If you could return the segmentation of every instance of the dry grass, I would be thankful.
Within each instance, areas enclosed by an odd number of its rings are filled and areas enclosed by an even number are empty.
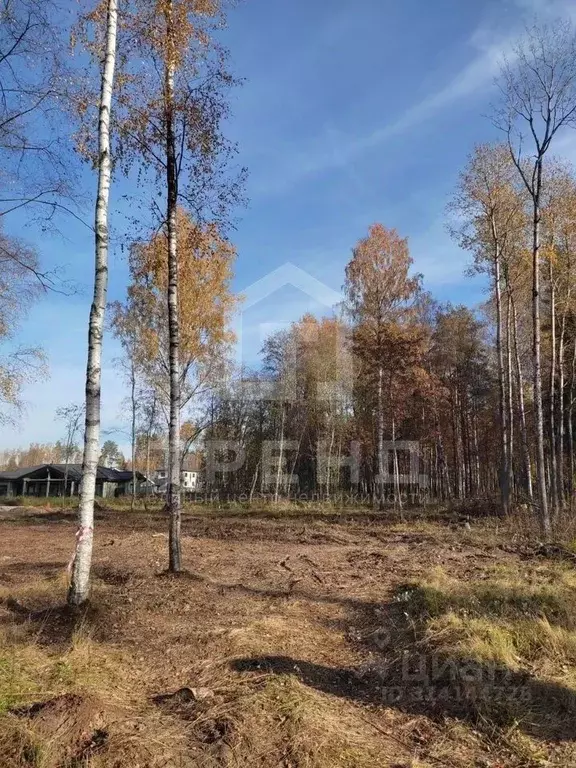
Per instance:
[[[401,587],[396,597],[417,627],[415,641],[404,651],[437,656],[443,662],[454,662],[457,668],[455,687],[461,689],[464,684],[472,695],[466,702],[482,731],[496,746],[505,745],[520,765],[576,765],[576,747],[572,741],[576,716],[576,573],[572,565],[549,561],[495,568],[479,582],[463,583],[439,568],[418,583]]]

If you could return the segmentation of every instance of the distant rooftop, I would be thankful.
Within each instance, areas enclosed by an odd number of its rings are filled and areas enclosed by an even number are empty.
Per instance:
[[[4,471],[0,471],[0,480],[19,480],[37,472],[43,469],[49,469],[62,476],[66,473],[66,464],[60,464],[47,463],[26,467],[20,467],[16,470]],[[123,482],[131,480],[133,474],[131,470],[118,470],[101,466],[98,466],[96,479],[108,482]],[[73,480],[80,481],[82,476],[82,464],[68,464],[67,469],[68,477]],[[137,472],[138,477],[143,477],[142,473]]]

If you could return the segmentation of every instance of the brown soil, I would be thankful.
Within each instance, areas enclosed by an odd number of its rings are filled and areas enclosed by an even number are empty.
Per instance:
[[[227,766],[303,768],[322,766],[529,766],[478,728],[475,715],[448,702],[433,705],[392,703],[383,694],[383,678],[370,672],[396,632],[407,632],[397,591],[437,566],[463,582],[474,582],[502,565],[520,568],[528,555],[477,530],[437,522],[414,529],[366,515],[291,515],[285,519],[263,513],[186,515],[183,522],[185,574],[166,575],[167,550],[166,519],[161,513],[99,512],[96,531],[93,592],[90,606],[78,615],[65,609],[65,570],[73,548],[75,524],[70,512],[10,509],[0,522],[0,585],[11,593],[0,604],[0,625],[16,634],[17,642],[32,641],[50,654],[62,653],[80,630],[105,652],[124,654],[117,702],[86,692],[44,696],[26,706],[14,707],[8,717],[25,725],[28,740],[59,734],[43,765]],[[36,765],[21,742],[17,749],[4,746],[7,765]],[[140,752],[134,733],[151,737]],[[26,587],[39,582],[52,585],[51,589],[35,591]],[[154,733],[172,734],[168,744]],[[338,757],[329,755],[339,738]]]

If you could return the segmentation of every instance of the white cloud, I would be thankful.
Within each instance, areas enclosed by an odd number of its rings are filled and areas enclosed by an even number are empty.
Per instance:
[[[443,109],[478,92],[492,83],[502,57],[511,50],[511,39],[492,44],[478,51],[469,64],[446,85],[411,107],[393,121],[364,135],[350,136],[331,125],[303,151],[291,151],[288,147],[282,155],[288,158],[281,171],[267,174],[265,179],[253,185],[252,192],[257,195],[280,194],[305,179],[328,170],[345,167],[356,158],[393,138],[433,117]]]
[[[571,0],[514,0],[514,5],[524,12],[528,15],[535,15],[541,18],[568,17],[576,21],[576,7]]]
[[[472,97],[478,97],[492,87],[504,57],[512,58],[514,54],[514,43],[526,23],[532,22],[535,14],[544,19],[550,19],[560,16],[576,19],[576,4],[569,0],[514,0],[518,11],[514,16],[514,22],[506,29],[502,30],[503,22],[501,15],[488,19],[472,33],[467,43],[471,55],[468,63],[446,84],[409,108],[395,119],[364,134],[352,136],[338,129],[332,122],[301,151],[287,146],[278,148],[277,156],[283,158],[282,167],[274,169],[272,162],[265,178],[253,182],[251,192],[256,196],[284,193],[305,179],[329,170],[345,168],[360,156],[380,146],[389,140],[433,118],[452,105]]]

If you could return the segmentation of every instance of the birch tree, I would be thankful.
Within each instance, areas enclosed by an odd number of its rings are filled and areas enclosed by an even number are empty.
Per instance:
[[[228,110],[226,95],[234,81],[225,67],[226,53],[215,43],[214,34],[223,21],[219,0],[160,0],[152,4],[145,0],[134,0],[126,34],[134,56],[123,80],[120,97],[123,112],[120,128],[120,153],[126,168],[136,162],[143,164],[143,175],[150,169],[156,184],[161,183],[163,208],[154,202],[154,210],[159,216],[159,227],[166,239],[166,294],[168,338],[166,358],[169,372],[168,447],[169,479],[167,493],[167,505],[169,516],[169,571],[181,571],[180,519],[181,487],[180,424],[182,400],[180,289],[178,254],[177,205],[187,208],[195,225],[216,224],[222,227],[227,220],[229,209],[238,200],[240,187],[238,175],[229,174],[227,166],[235,148],[223,137],[221,127]]]
[[[124,355],[120,362],[129,391],[130,419],[131,460],[132,478],[132,511],[135,506],[137,493],[136,464],[136,456],[137,424],[140,414],[139,402],[143,394],[142,390],[144,350],[140,343],[138,325],[146,325],[146,318],[139,316],[137,312],[137,305],[133,302],[128,302],[126,307],[119,302],[113,302],[110,308],[111,312],[111,323],[114,334],[121,343]]]
[[[113,86],[115,70],[118,17],[118,0],[108,0],[106,8],[105,38],[101,74],[101,87],[98,111],[98,144],[97,165],[98,177],[94,227],[95,235],[95,268],[94,291],[89,320],[85,402],[86,407],[82,477],[79,511],[79,524],[68,601],[72,605],[81,605],[88,597],[93,542],[94,504],[96,477],[99,453],[100,429],[101,364],[108,277],[108,208],[111,178],[110,126]]]
[[[46,371],[44,355],[40,347],[19,345],[17,341],[17,332],[31,305],[37,300],[50,281],[50,276],[41,272],[37,252],[18,239],[7,235],[3,230],[2,222],[0,218],[0,425],[13,423],[16,416],[23,410],[22,389],[25,382],[36,379]]]
[[[465,170],[461,175],[457,191],[449,207],[449,211],[456,214],[459,224],[451,229],[451,233],[462,247],[474,254],[474,269],[488,274],[491,280],[496,313],[496,353],[498,372],[499,413],[501,466],[500,471],[501,499],[504,515],[510,512],[513,470],[512,432],[513,428],[512,405],[510,390],[512,381],[511,344],[505,343],[505,313],[507,318],[506,327],[511,332],[511,312],[509,319],[503,305],[503,294],[506,288],[506,277],[513,254],[524,234],[524,202],[515,187],[515,172],[506,145],[482,145],[476,147]],[[511,298],[508,292],[507,307],[511,307]]]
[[[237,301],[230,289],[235,251],[232,245],[220,235],[215,224],[199,227],[184,210],[179,208],[176,215],[178,291],[178,414],[196,409],[201,399],[221,377],[233,337],[229,327]],[[163,411],[169,427],[173,408],[174,387],[172,361],[170,355],[170,330],[166,297],[169,284],[169,232],[166,226],[148,241],[134,244],[129,258],[130,276],[127,299],[123,308],[115,304],[114,319],[115,330],[120,332],[128,362],[135,361],[139,375],[156,396],[154,408],[157,412]],[[190,433],[181,432],[179,415],[177,461],[179,462],[201,430],[201,420],[195,419],[196,427]],[[178,539],[178,530],[173,528],[173,536]]]
[[[548,419],[552,513],[557,516],[565,507],[565,432],[566,408],[568,403],[566,371],[569,366],[565,349],[570,342],[570,320],[575,311],[576,274],[574,265],[576,184],[572,169],[565,164],[553,160],[547,169],[542,216],[544,277],[544,301],[547,306],[548,321],[544,326],[543,347],[549,358]]]
[[[532,27],[516,47],[514,60],[503,65],[500,79],[502,105],[496,116],[496,123],[506,134],[510,155],[531,200],[532,306],[533,339],[532,344],[534,417],[535,417],[537,483],[541,525],[544,536],[550,538],[552,530],[547,489],[542,389],[541,332],[541,229],[543,185],[546,158],[561,129],[574,126],[576,122],[576,35],[570,22],[559,22],[553,26]]]
[[[85,408],[84,404],[69,404],[71,405],[59,407],[56,411],[56,419],[64,423],[65,430],[64,453],[64,459],[65,467],[63,489],[62,497],[66,496],[66,490],[68,482],[69,464],[76,449],[76,442],[85,414]]]

